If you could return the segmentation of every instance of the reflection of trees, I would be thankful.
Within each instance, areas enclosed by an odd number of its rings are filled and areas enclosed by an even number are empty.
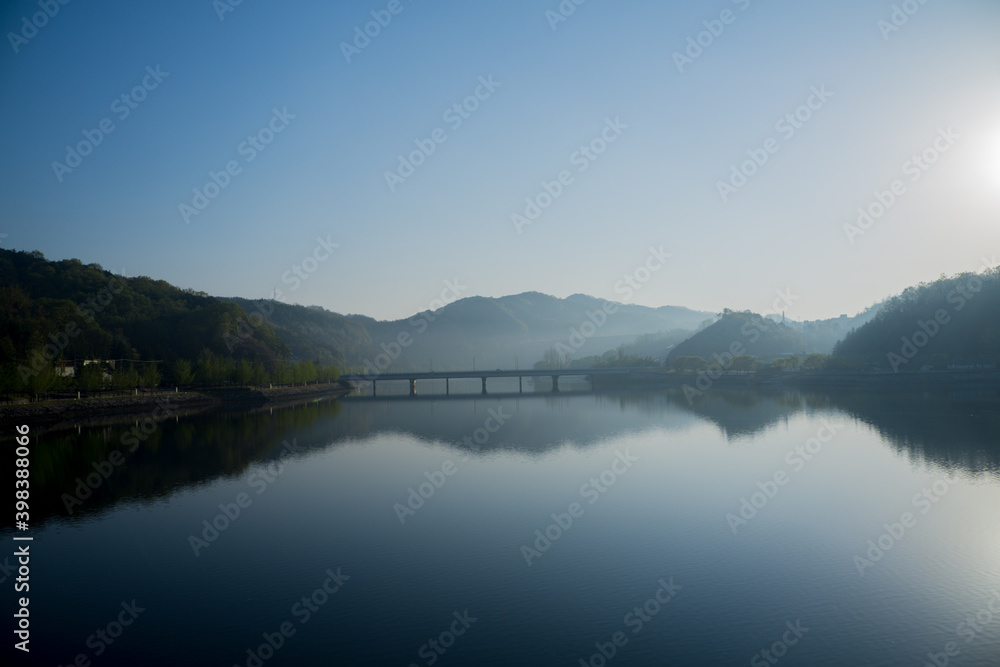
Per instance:
[[[1000,403],[996,390],[979,391],[972,390],[931,393],[851,392],[834,393],[820,397],[853,417],[873,427],[896,452],[914,462],[928,462],[947,468],[958,467],[974,473],[1000,474]]]
[[[714,388],[690,403],[680,389],[493,397],[350,399],[345,402],[327,400],[277,408],[266,406],[252,410],[226,409],[167,419],[133,453],[120,441],[141,419],[42,434],[32,449],[32,519],[36,525],[57,517],[76,519],[97,514],[121,502],[147,502],[215,480],[243,475],[252,465],[281,455],[284,441],[296,441],[300,457],[331,446],[388,433],[407,434],[476,455],[504,452],[535,456],[569,445],[586,448],[628,432],[649,429],[679,430],[703,420],[716,425],[729,439],[757,434],[797,413],[840,411],[873,427],[894,450],[908,459],[980,472],[1000,473],[1000,404],[995,393],[905,394],[878,392],[808,392]],[[68,518],[62,499],[64,493],[72,495],[78,484],[117,449],[125,460]],[[490,412],[500,407],[513,416],[484,443],[470,446],[466,438],[482,427]]]
[[[119,451],[123,460],[80,505],[74,505],[71,519],[92,516],[121,501],[150,501],[167,496],[176,491],[212,481],[218,478],[238,476],[254,463],[276,457],[281,453],[283,440],[295,438],[303,453],[325,446],[329,441],[317,426],[320,420],[336,416],[341,406],[335,401],[325,401],[277,409],[262,408],[243,412],[219,410],[180,418],[171,417],[161,423],[133,452],[131,440],[121,440],[146,418],[69,431],[46,432],[32,449],[32,519],[37,524],[57,516],[68,517],[62,494],[74,495],[81,479],[85,479],[108,461],[113,452]]]
[[[729,438],[751,436],[762,432],[774,424],[787,419],[792,415],[803,410],[808,406],[799,392],[781,390],[713,388],[689,401],[681,389],[671,389],[667,392],[672,403],[716,425]]]

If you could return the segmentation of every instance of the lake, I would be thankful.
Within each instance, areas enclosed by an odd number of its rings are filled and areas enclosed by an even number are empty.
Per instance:
[[[32,444],[31,654],[40,664],[147,665],[593,665],[1000,665],[1000,401],[995,393],[888,395],[713,390],[692,404],[674,389],[595,393],[568,384],[565,391],[516,394],[516,381],[488,395],[414,396],[355,396],[279,408],[228,410],[43,433]]]

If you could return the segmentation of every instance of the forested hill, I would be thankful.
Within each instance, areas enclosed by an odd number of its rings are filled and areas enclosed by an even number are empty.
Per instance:
[[[967,273],[908,288],[899,295],[886,301],[874,319],[848,334],[834,349],[834,355],[879,364],[884,368],[902,371],[915,371],[927,366],[941,370],[951,365],[995,364],[1000,361],[1000,269],[992,268],[980,273]]]
[[[271,300],[253,300],[238,298],[226,299],[238,305],[252,315],[265,316],[270,327],[296,358],[313,360],[323,365],[336,365],[343,368],[360,364],[360,360],[374,355],[377,349],[364,323],[355,318],[342,315],[321,308],[286,304]]]
[[[814,351],[809,349],[801,332],[787,325],[775,322],[751,311],[733,311],[727,309],[718,321],[673,348],[669,356],[673,359],[686,356],[692,356],[710,359],[716,354],[751,355],[760,358],[771,358],[783,355]]]
[[[360,315],[342,315],[316,307],[284,304],[277,301],[214,297],[146,277],[120,277],[96,264],[84,264],[79,260],[47,261],[40,252],[0,251],[0,391],[25,391],[25,368],[30,370],[32,394],[69,383],[50,379],[74,364],[77,381],[85,370],[92,374],[84,386],[101,385],[101,372],[110,373],[110,364],[85,368],[85,360],[130,360],[140,371],[155,360],[164,380],[172,384],[265,381],[283,382],[321,377],[323,368],[362,369],[376,363],[378,373],[418,368],[463,369],[477,364],[481,367],[529,367],[553,344],[570,340],[574,332],[585,331],[580,355],[626,344],[647,333],[692,330],[713,314],[672,306],[653,308],[618,303],[610,316],[603,310],[609,302],[581,294],[562,299],[534,292],[497,298],[465,297],[399,321],[379,321]],[[124,387],[133,382],[132,376],[114,379]],[[302,364],[309,366],[302,375],[288,374]],[[147,383],[160,382],[154,371]]]
[[[18,252],[0,249],[0,362],[6,384],[18,367],[38,368],[43,360],[46,366],[65,360],[102,359],[160,360],[168,363],[179,358],[194,361],[205,355],[259,363],[272,371],[288,356],[288,349],[268,326],[248,327],[238,336],[239,321],[247,321],[247,313],[238,305],[145,277],[130,278],[116,275],[95,264],[84,265],[80,260],[47,261],[40,252]]]

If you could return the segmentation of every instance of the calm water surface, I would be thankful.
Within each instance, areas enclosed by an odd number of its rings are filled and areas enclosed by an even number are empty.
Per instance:
[[[93,665],[762,665],[1000,665],[1000,402],[994,395],[903,396],[712,392],[692,406],[681,394],[660,390],[614,394],[577,393],[435,397],[353,397],[286,408],[214,413],[166,420],[134,452],[120,442],[132,423],[42,434],[33,445],[32,656],[39,664],[69,665],[82,653]],[[66,506],[82,481],[119,449],[122,462],[80,502]]]

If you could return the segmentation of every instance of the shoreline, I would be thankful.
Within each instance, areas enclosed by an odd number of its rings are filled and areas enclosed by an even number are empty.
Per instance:
[[[954,371],[912,372],[893,373],[889,372],[872,373],[815,371],[779,373],[722,374],[714,378],[706,372],[701,373],[659,372],[636,372],[621,379],[611,376],[599,378],[600,386],[609,387],[682,387],[686,385],[697,388],[699,379],[708,378],[711,386],[738,388],[758,388],[772,386],[782,386],[792,388],[877,390],[924,389],[1000,388],[1000,371],[990,370],[958,370]]]
[[[242,406],[281,405],[303,399],[326,397],[339,398],[350,393],[351,388],[339,382],[293,387],[212,389],[199,391],[171,392],[166,391],[134,395],[98,397],[75,399],[57,399],[35,403],[12,404],[0,406],[0,424],[27,422],[47,429],[79,425],[146,415],[164,405],[172,406],[171,416],[189,415],[224,406]]]

